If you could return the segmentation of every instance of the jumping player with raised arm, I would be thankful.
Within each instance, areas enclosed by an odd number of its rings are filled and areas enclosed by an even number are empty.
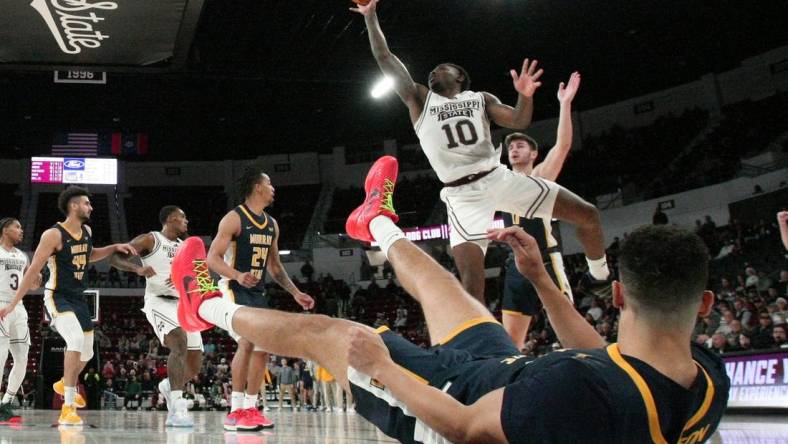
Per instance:
[[[556,180],[571,149],[572,137],[571,103],[579,87],[580,81],[580,73],[574,72],[565,86],[563,82],[559,85],[557,95],[560,105],[560,111],[555,145],[550,149],[542,162],[535,166],[539,151],[538,143],[532,137],[520,132],[515,132],[508,135],[504,142],[512,170],[516,173],[527,176],[539,177],[552,181]],[[540,309],[539,298],[532,284],[518,271],[512,258],[507,263],[504,284],[502,306],[502,317],[503,325],[519,350],[523,349],[531,319]],[[554,282],[568,298],[572,300],[572,290],[565,272],[559,243],[552,235],[552,221],[548,218],[535,218],[529,219],[513,213],[503,213],[504,226],[521,226],[529,235],[536,239],[543,256],[543,260]]]
[[[596,208],[568,190],[550,181],[537,177],[516,175],[500,163],[500,152],[491,144],[491,122],[503,127],[520,130],[530,125],[533,112],[533,95],[541,83],[542,70],[537,68],[537,61],[525,59],[519,74],[513,69],[510,73],[518,97],[516,107],[505,105],[493,94],[470,90],[470,77],[464,69],[454,63],[442,63],[431,71],[428,78],[428,87],[415,82],[403,64],[389,49],[377,18],[376,9],[378,0],[370,0],[368,4],[350,9],[364,16],[372,52],[382,72],[394,81],[394,88],[409,110],[410,118],[423,150],[443,186],[440,197],[446,205],[450,227],[450,243],[463,286],[480,301],[484,300],[484,257],[488,243],[485,230],[492,224],[495,211],[502,211],[528,218],[555,218],[572,224],[585,251],[591,277],[589,286],[592,291],[608,292],[610,285],[600,218]]]
[[[518,269],[532,281],[563,345],[577,350],[563,350],[534,360],[521,356],[502,327],[482,304],[470,296],[452,275],[409,240],[393,221],[392,193],[397,174],[396,159],[386,156],[374,163],[365,183],[367,198],[349,217],[346,226],[350,235],[362,241],[377,240],[405,289],[422,305],[433,348],[422,349],[383,327],[377,330],[354,322],[317,315],[297,314],[240,306],[221,298],[205,265],[205,246],[199,238],[186,239],[173,261],[173,280],[180,293],[179,318],[185,330],[198,331],[217,326],[241,336],[272,353],[314,360],[329,370],[344,389],[352,390],[359,413],[387,434],[405,443],[657,442],[702,442],[713,433],[725,409],[729,382],[720,358],[689,341],[697,314],[709,313],[715,297],[704,289],[708,275],[708,251],[696,235],[671,227],[650,227],[634,231],[621,248],[621,282],[613,285],[613,300],[621,312],[619,343],[608,346],[553,283],[546,271],[536,242],[517,226],[487,233],[488,239],[507,242],[515,253]]]
[[[0,309],[0,319],[5,318],[17,305],[35,284],[44,265],[48,266],[49,278],[45,284],[44,305],[52,321],[53,326],[66,342],[63,379],[53,384],[53,389],[65,399],[58,422],[62,425],[82,425],[82,420],[75,410],[85,406],[85,401],[76,391],[78,376],[86,364],[93,356],[93,325],[84,292],[87,288],[86,272],[90,265],[107,257],[116,252],[126,254],[137,255],[136,250],[128,244],[115,244],[99,248],[93,248],[92,231],[86,223],[92,212],[89,192],[84,187],[72,186],[59,193],[58,208],[66,216],[65,220],[44,231],[29,267],[25,273],[12,301]]]
[[[110,263],[117,268],[135,273],[146,278],[145,294],[143,311],[161,343],[170,350],[167,362],[167,377],[160,382],[158,387],[166,401],[168,413],[164,426],[181,427],[190,427],[194,425],[194,419],[188,415],[187,403],[183,396],[184,387],[189,380],[198,374],[202,363],[203,345],[200,333],[186,333],[177,322],[178,293],[172,284],[170,276],[171,264],[178,246],[188,230],[188,220],[182,209],[173,205],[168,205],[161,208],[158,217],[161,227],[161,231],[152,231],[135,237],[129,244],[139,253],[141,265],[131,261],[129,257],[115,253],[110,259]]]
[[[246,167],[238,181],[238,193],[243,202],[224,216],[220,222],[218,232],[211,245],[207,258],[210,269],[222,276],[219,284],[223,295],[230,301],[244,306],[268,308],[269,304],[264,285],[265,271],[306,310],[314,307],[314,300],[308,295],[300,291],[292,281],[280,260],[278,246],[279,227],[274,219],[264,211],[273,203],[275,190],[268,175],[264,173],[261,166],[253,164]],[[232,387],[231,410],[224,423],[224,429],[249,431],[273,426],[273,422],[260,413],[256,406],[260,388],[264,379],[268,356],[267,350],[237,335],[230,334],[239,344],[231,365]]]

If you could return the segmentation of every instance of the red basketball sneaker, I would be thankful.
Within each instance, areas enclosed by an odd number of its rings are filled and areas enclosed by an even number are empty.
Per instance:
[[[200,317],[198,313],[199,307],[203,300],[222,296],[214,283],[207,266],[204,242],[198,237],[193,236],[186,239],[178,249],[172,263],[171,274],[171,280],[179,294],[178,313],[178,319],[181,327],[188,332],[197,332],[209,329],[214,326]]]
[[[393,194],[398,172],[398,163],[395,157],[389,156],[383,156],[372,165],[365,180],[365,186],[366,198],[362,205],[355,209],[348,218],[346,222],[346,231],[349,236],[355,239],[370,242],[374,241],[368,227],[371,220],[378,215],[390,217],[395,224],[399,219],[393,206]]]

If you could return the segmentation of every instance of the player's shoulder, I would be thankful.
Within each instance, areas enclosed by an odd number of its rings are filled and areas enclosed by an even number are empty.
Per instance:
[[[724,363],[719,355],[700,345],[693,343],[691,345],[691,351],[693,359],[703,367],[709,374],[714,381],[727,380],[728,378]]]

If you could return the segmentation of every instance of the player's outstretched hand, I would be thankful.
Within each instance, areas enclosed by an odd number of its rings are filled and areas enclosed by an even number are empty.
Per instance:
[[[513,226],[501,229],[489,229],[486,236],[489,240],[507,243],[512,249],[515,256],[515,264],[518,271],[524,276],[533,282],[548,275],[547,274],[539,247],[535,239],[518,226]]]
[[[367,4],[356,3],[357,7],[351,7],[350,10],[357,13],[361,14],[365,17],[376,13],[376,6],[379,0],[369,0]]]
[[[14,306],[12,304],[8,304],[0,308],[0,320],[4,320],[6,316],[7,316],[14,310]]]
[[[360,327],[352,327],[350,331],[348,344],[347,357],[348,365],[360,372],[373,378],[377,376],[378,370],[391,360],[389,352],[380,335],[372,331],[368,328]]]
[[[782,240],[785,249],[788,250],[788,211],[781,211],[777,214],[777,218]]]
[[[261,280],[249,272],[246,272],[239,274],[236,280],[239,284],[246,288],[251,288],[257,285],[257,283]]]
[[[309,295],[303,292],[299,291],[293,295],[293,296],[297,303],[305,310],[311,310],[314,306],[314,299]]]
[[[156,275],[156,273],[154,269],[150,266],[144,266],[146,267],[141,267],[137,269],[136,274],[143,277],[148,278],[152,277],[152,276]]]
[[[131,245],[126,243],[127,244],[116,244],[115,247],[115,252],[121,254],[133,256],[137,256],[138,254],[135,248]]]
[[[575,71],[572,73],[568,82],[566,85],[562,81],[559,85],[559,88],[557,93],[557,97],[560,103],[571,103],[577,92],[579,88],[581,78],[579,73]]]
[[[515,90],[519,93],[526,97],[532,97],[541,84],[538,80],[543,73],[542,69],[537,69],[538,60],[533,60],[531,63],[527,57],[523,63],[520,74],[517,74],[516,70],[512,69],[510,72]]]

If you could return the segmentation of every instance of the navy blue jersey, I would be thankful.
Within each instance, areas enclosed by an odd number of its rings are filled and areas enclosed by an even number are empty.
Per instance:
[[[530,219],[510,213],[501,212],[505,227],[516,226],[520,226],[525,232],[534,237],[537,242],[539,249],[546,261],[550,253],[556,252],[560,252],[560,243],[553,235],[553,224],[557,230],[558,221],[553,222],[540,218],[534,218]]]
[[[86,273],[93,247],[92,238],[86,227],[82,226],[79,238],[75,237],[59,223],[54,226],[61,234],[61,249],[50,257],[47,264],[48,278],[45,285],[46,290],[51,290],[54,294],[69,297],[82,297],[87,287]]]
[[[229,280],[229,288],[234,291],[253,291],[263,293],[265,289],[264,284],[266,273],[268,253],[276,237],[276,231],[273,219],[265,212],[258,216],[251,211],[243,203],[233,210],[240,216],[240,232],[238,236],[233,237],[230,247],[225,255],[225,262],[235,269],[242,272],[250,272],[260,280],[256,286],[251,289],[246,289],[234,280]]]
[[[559,351],[529,362],[519,359],[511,364],[522,368],[518,371],[507,372],[513,379],[505,387],[501,419],[505,435],[511,443],[540,442],[592,442],[682,444],[700,443],[708,439],[716,429],[726,406],[730,384],[721,359],[700,346],[692,345],[692,355],[699,370],[695,381],[689,389],[682,387],[647,364],[635,358],[621,356],[617,343],[604,349]]]

